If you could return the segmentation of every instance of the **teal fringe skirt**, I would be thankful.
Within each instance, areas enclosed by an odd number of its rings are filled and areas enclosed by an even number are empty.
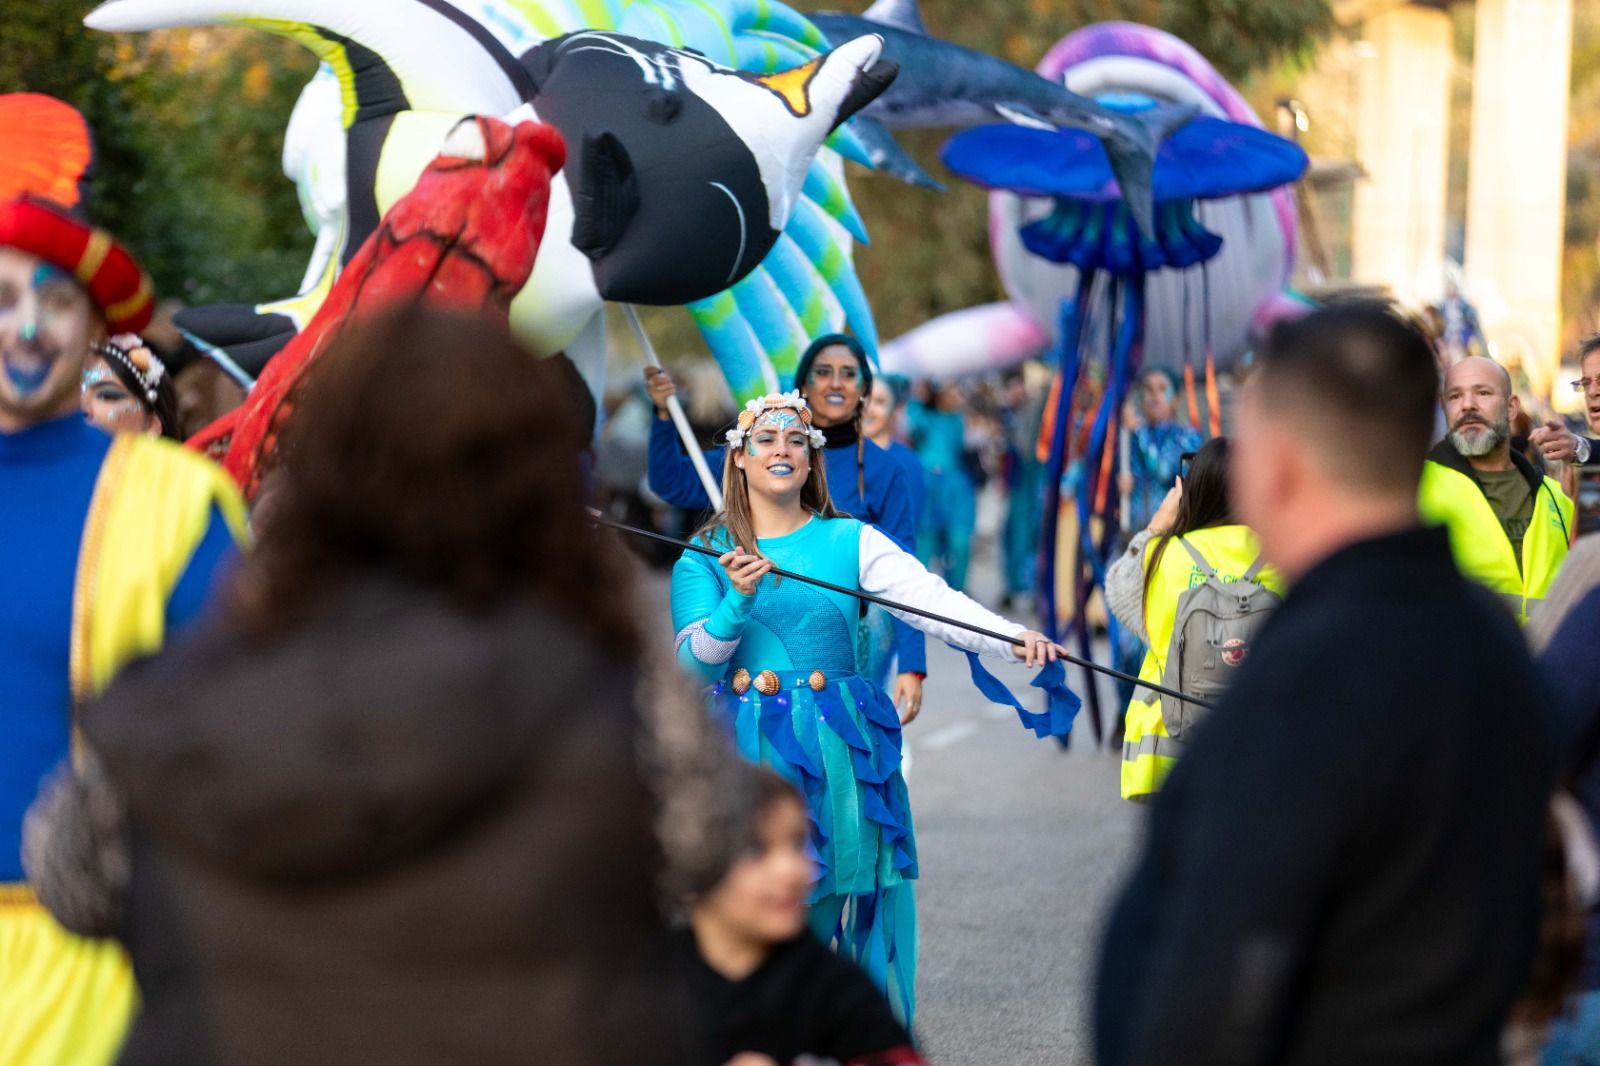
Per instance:
[[[806,795],[817,874],[812,896],[812,929],[827,943],[862,966],[885,992],[900,1018],[909,1026],[913,1012],[917,938],[913,882],[917,875],[917,858],[909,799],[900,770],[902,736],[897,712],[882,689],[856,674],[830,675],[820,692],[810,688],[810,671],[783,671],[778,692],[765,696],[752,687],[739,695],[725,679],[711,689],[712,712],[731,733],[743,757],[773,767]]]

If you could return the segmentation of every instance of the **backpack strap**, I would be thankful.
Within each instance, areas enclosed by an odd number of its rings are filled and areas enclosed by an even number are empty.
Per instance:
[[[1177,540],[1185,549],[1208,580],[1216,580],[1218,576],[1215,570],[1204,557],[1186,538],[1179,536]]]
[[[1218,579],[1218,575],[1214,569],[1198,550],[1184,538],[1180,536],[1176,538],[1187,551],[1196,564],[1202,571],[1208,580]],[[1256,580],[1265,564],[1264,555],[1258,554],[1239,580],[1244,582],[1259,583]]]
[[[1255,581],[1264,565],[1264,555],[1258,555],[1250,565],[1242,576],[1241,580],[1254,583],[1260,583]]]

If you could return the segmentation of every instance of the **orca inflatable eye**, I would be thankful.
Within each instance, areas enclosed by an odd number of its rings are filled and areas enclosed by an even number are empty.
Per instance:
[[[669,125],[678,119],[683,106],[682,94],[662,89],[653,89],[644,94],[641,105],[642,114],[649,121],[661,126]]]
[[[447,135],[440,154],[469,160],[484,161],[487,156],[487,146],[476,118],[469,117],[458,122]]]

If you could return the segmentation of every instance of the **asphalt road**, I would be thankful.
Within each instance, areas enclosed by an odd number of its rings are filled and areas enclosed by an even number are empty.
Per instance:
[[[1091,1007],[1101,924],[1142,832],[1142,810],[1122,801],[1117,794],[1117,761],[1112,755],[1091,750],[1089,727],[1083,719],[1070,751],[1022,729],[1013,711],[986,704],[971,687],[964,658],[942,646],[930,649],[930,674],[923,712],[907,731],[912,757],[909,782],[920,858],[918,901],[921,930],[916,1031],[925,1052],[940,1066],[1092,1063]],[[1028,672],[1018,667],[995,670],[1021,694]]]

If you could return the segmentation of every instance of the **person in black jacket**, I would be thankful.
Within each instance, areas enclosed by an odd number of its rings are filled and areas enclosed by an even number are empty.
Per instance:
[[[1147,847],[1110,920],[1100,971],[1097,1038],[1101,1066],[1243,1064],[1496,1063],[1505,1016],[1527,981],[1536,944],[1544,815],[1554,770],[1548,694],[1508,613],[1455,569],[1444,531],[1418,528],[1416,490],[1430,434],[1437,381],[1430,345],[1416,329],[1380,304],[1333,307],[1274,330],[1242,399],[1233,467],[1233,496],[1242,519],[1258,531],[1266,555],[1291,581],[1291,593],[1263,629],[1236,683],[1204,724],[1154,805]]]
[[[807,807],[801,792],[771,769],[748,765],[732,784],[748,813],[745,846],[721,872],[691,892],[688,927],[678,933],[677,968],[697,1010],[702,1036],[700,1062],[704,1066],[760,1066],[822,1060],[849,1066],[919,1066],[924,1062],[884,997],[858,965],[837,955],[807,930],[805,911],[815,867],[808,853]]]
[[[1560,741],[1560,759],[1566,795],[1573,801],[1590,848],[1589,861],[1600,858],[1593,848],[1600,835],[1600,658],[1592,654],[1600,635],[1600,536],[1592,535],[1578,539],[1548,597],[1548,607],[1529,627],[1527,635],[1553,688]],[[1597,886],[1592,879],[1586,887],[1579,880],[1580,903],[1586,904],[1586,928],[1578,978],[1563,1018],[1555,1028],[1541,1060],[1544,1066],[1578,1066],[1591,1061],[1600,1043],[1600,910],[1594,909]],[[1569,851],[1581,851],[1582,844],[1568,840]],[[1582,861],[1575,855],[1569,865],[1576,869]]]

